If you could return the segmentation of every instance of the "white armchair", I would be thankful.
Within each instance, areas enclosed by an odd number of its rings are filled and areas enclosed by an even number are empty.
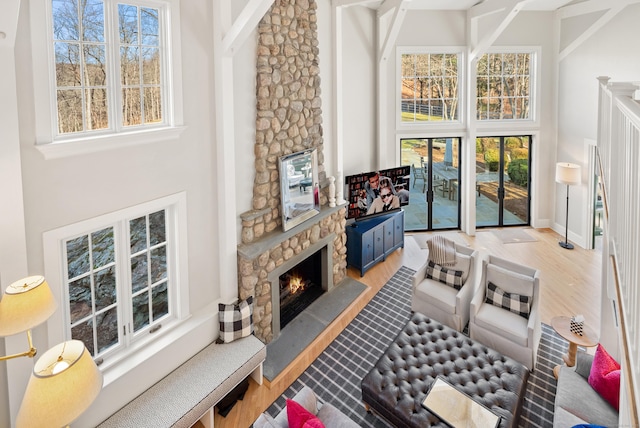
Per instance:
[[[425,278],[429,260],[413,275],[411,310],[419,312],[452,328],[462,331],[469,321],[469,313],[470,303],[478,284],[477,266],[478,252],[469,247],[456,244],[456,265],[446,267],[464,272],[462,278],[463,284],[459,291],[451,286],[430,278]]]
[[[540,297],[539,270],[493,256],[488,256],[482,263],[482,272],[479,287],[471,303],[470,320],[469,325],[470,337],[491,348],[524,364],[530,371],[534,371],[541,337],[541,324],[539,311]],[[510,306],[511,310],[496,304],[486,302],[487,291],[490,282],[499,288],[498,292],[502,291],[509,294],[493,296],[505,306]],[[529,308],[528,318],[517,313],[527,307]],[[514,298],[521,296],[518,302]]]

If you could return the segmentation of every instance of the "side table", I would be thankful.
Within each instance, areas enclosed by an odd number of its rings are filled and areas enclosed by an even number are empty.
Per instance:
[[[562,356],[563,360],[567,367],[573,367],[575,364],[577,350],[578,346],[589,347],[597,346],[598,341],[598,337],[594,331],[585,324],[583,327],[583,335],[574,334],[570,329],[570,317],[564,316],[558,316],[551,319],[551,326],[558,334],[569,342],[567,353]],[[555,378],[557,379],[559,374],[560,364],[553,369]]]

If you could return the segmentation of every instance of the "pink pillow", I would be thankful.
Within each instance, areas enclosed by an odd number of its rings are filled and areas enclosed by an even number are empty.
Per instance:
[[[620,380],[620,366],[607,352],[599,343],[594,356],[594,357],[588,380],[588,382],[592,387],[596,391],[617,410],[619,410]]]
[[[289,428],[325,428],[325,426],[317,416],[310,412],[301,405],[295,401],[287,398],[286,405]]]

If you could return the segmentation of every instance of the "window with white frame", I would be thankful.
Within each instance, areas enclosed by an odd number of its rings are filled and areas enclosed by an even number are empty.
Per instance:
[[[166,52],[167,41],[165,35],[166,8],[159,4],[155,6],[131,0],[124,4],[109,0],[52,0],[52,36],[55,67],[55,95],[57,111],[57,130],[59,134],[91,132],[97,130],[108,130],[117,131],[124,128],[165,123],[163,105],[167,96],[164,70],[167,59]]]
[[[405,123],[412,122],[459,121],[459,99],[460,95],[459,74],[460,54],[455,52],[449,53],[419,53],[410,52],[401,54],[401,68],[401,122]]]
[[[535,52],[506,52],[504,53],[487,53],[478,59],[477,66],[477,92],[476,107],[478,120],[531,120],[533,77]]]
[[[183,130],[182,85],[178,84],[182,78],[182,63],[180,21],[180,0],[32,0],[30,9],[33,73],[36,147],[48,159],[93,152],[138,144],[175,140]]]
[[[162,335],[166,328],[160,328],[176,322],[185,315],[177,302],[188,292],[175,273],[179,270],[178,246],[180,223],[184,222],[184,215],[178,215],[184,208],[184,197],[170,197],[55,230],[45,234],[45,250],[59,249],[60,299],[63,312],[64,338],[81,340],[96,360],[126,355],[132,346]]]

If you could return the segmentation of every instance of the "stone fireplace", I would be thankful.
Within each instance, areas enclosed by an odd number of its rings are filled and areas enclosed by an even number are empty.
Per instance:
[[[274,288],[279,289],[278,277],[310,255],[321,250],[326,253],[323,268],[327,289],[339,284],[346,276],[346,209],[342,206],[328,207],[328,183],[324,163],[316,10],[316,0],[276,0],[258,26],[256,96],[256,113],[255,176],[253,189],[252,210],[241,214],[241,243],[238,247],[238,271],[240,300],[254,295],[254,328],[256,336],[268,344],[279,335],[279,296],[275,298]],[[317,148],[320,185],[320,214],[285,232],[282,231],[278,157],[311,148]],[[274,322],[277,313],[278,321]]]
[[[268,279],[271,284],[272,296],[272,329],[275,338],[284,327],[326,291],[330,291],[333,287],[332,268],[327,264],[332,262],[327,256],[330,251],[328,247],[332,246],[332,241],[327,242],[323,240],[313,247],[321,247],[316,251],[312,248],[291,259],[270,274]]]
[[[322,289],[329,291],[346,277],[346,258],[345,207],[329,208],[325,206],[319,215],[286,232],[275,231],[265,236],[260,240],[250,244],[241,244],[238,248],[239,272],[239,297],[244,300],[249,296],[254,296],[254,328],[256,336],[268,343],[280,335],[280,309],[279,282],[281,276],[311,255],[321,251]]]

